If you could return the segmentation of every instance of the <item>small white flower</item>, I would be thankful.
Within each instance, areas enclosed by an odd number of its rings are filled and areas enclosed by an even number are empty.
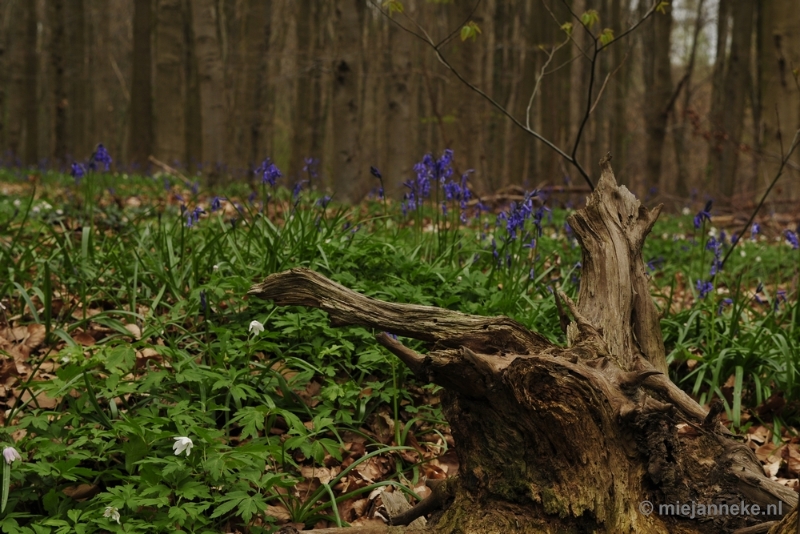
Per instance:
[[[250,323],[249,328],[249,332],[254,333],[257,335],[265,330],[263,324],[256,320],[254,320]]]
[[[191,439],[187,437],[174,437],[175,442],[173,448],[175,452],[175,455],[179,455],[186,450],[186,456],[190,455],[191,448],[193,447],[193,443]]]
[[[15,199],[13,203],[14,206],[18,208],[19,207],[21,206],[21,200],[19,199]]]
[[[10,465],[13,462],[17,460],[22,461],[22,457],[16,449],[12,447],[5,447],[2,453],[6,463]]]
[[[759,256],[758,255],[755,259],[756,262],[761,262],[761,257]]]
[[[219,270],[219,265],[215,264],[214,266],[213,264],[213,271],[216,272]]]
[[[686,216],[690,215],[691,211],[689,207],[685,207],[682,209],[682,213],[685,217]]]
[[[118,510],[116,507],[108,506],[105,509],[103,516],[106,518],[110,518],[120,524],[120,515]]]
[[[741,250],[740,252],[740,256],[742,257],[746,257],[746,252],[745,250]]]
[[[711,227],[708,232],[708,236],[711,237],[716,237],[717,235],[717,230],[715,227]]]

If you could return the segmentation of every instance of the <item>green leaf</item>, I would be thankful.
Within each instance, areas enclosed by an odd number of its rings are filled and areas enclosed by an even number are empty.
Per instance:
[[[563,31],[569,36],[571,36],[573,29],[573,25],[571,22],[567,22],[560,26],[562,31]]]
[[[666,7],[670,5],[670,3],[666,1],[661,1],[656,8],[656,11],[662,13],[662,14],[666,14]]]
[[[470,21],[462,27],[460,34],[462,42],[470,38],[474,41],[477,37],[478,34],[482,33],[480,29],[474,21]]]
[[[596,10],[590,9],[581,15],[581,21],[583,25],[590,29],[592,28],[594,24],[599,22],[599,15]]]
[[[387,0],[383,2],[383,8],[388,10],[390,16],[396,13],[404,13],[404,7],[402,3],[398,0]]]
[[[601,42],[603,46],[605,46],[612,42],[614,38],[614,31],[609,28],[605,28],[599,37]]]

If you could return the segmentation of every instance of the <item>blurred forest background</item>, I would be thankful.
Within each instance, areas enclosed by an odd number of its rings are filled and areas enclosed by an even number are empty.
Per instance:
[[[86,159],[100,141],[113,153],[117,170],[153,170],[150,155],[187,173],[203,173],[211,183],[248,176],[269,155],[291,182],[305,178],[306,157],[319,159],[319,183],[342,199],[357,201],[376,185],[368,170],[371,164],[383,171],[389,196],[398,197],[422,154],[454,148],[457,171],[473,169],[472,186],[485,193],[509,186],[585,186],[579,174],[552,151],[521,130],[446,69],[427,45],[396,26],[367,0],[0,0],[0,151],[4,165],[62,167]],[[800,125],[800,11],[796,0],[676,0],[599,55],[594,74],[593,95],[588,97],[593,40],[572,15],[595,9],[600,20],[590,28],[595,37],[608,27],[618,37],[653,6],[649,0],[482,0],[473,14],[474,0],[403,0],[404,12],[393,19],[411,28],[414,20],[437,41],[471,19],[482,30],[475,40],[453,39],[442,52],[464,76],[524,122],[530,95],[544,66],[544,73],[531,113],[531,126],[569,153],[588,103],[600,98],[586,126],[576,159],[596,178],[599,157],[611,150],[618,179],[642,196],[664,200],[712,197],[744,209],[773,177],[782,151]],[[773,205],[788,207],[800,197],[800,159],[794,159],[781,183]],[[562,24],[573,22],[572,40],[550,55],[567,37]]]

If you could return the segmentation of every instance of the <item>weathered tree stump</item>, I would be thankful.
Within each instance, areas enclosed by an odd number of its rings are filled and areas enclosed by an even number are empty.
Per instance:
[[[683,533],[727,532],[781,518],[781,513],[764,514],[769,505],[787,515],[798,501],[795,492],[767,478],[754,454],[693,400],[668,379],[658,312],[651,298],[641,251],[662,206],[649,211],[624,187],[617,184],[608,159],[601,160],[602,175],[586,206],[568,218],[584,253],[578,304],[559,292],[573,319],[567,327],[567,347],[557,346],[508,318],[474,316],[432,307],[388,303],[365,297],[304,268],[272,275],[249,292],[282,305],[307,305],[327,311],[334,326],[358,325],[430,342],[430,351],[425,355],[416,353],[382,332],[375,339],[408,365],[418,379],[444,386],[443,407],[455,440],[460,465],[458,480],[451,484],[453,499],[436,524],[428,527],[430,532],[487,534],[512,532]],[[729,512],[709,516],[697,507],[724,504]]]

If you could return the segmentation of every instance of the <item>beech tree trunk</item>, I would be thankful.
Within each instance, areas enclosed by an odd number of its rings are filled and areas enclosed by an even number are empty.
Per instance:
[[[130,112],[131,112],[128,157],[129,162],[143,165],[152,153],[153,125],[153,99],[151,37],[152,5],[151,0],[136,0],[134,3],[132,67],[131,97]]]
[[[459,476],[448,481],[449,504],[428,531],[446,533],[571,532],[620,533],[691,533],[730,532],[787,514],[798,503],[795,492],[767,478],[754,454],[715,419],[719,411],[709,414],[668,379],[658,314],[651,298],[640,251],[658,216],[661,206],[649,211],[623,186],[618,187],[608,159],[601,160],[602,176],[584,208],[568,217],[583,250],[583,272],[577,305],[559,291],[558,296],[573,317],[566,327],[567,346],[558,346],[508,318],[472,316],[440,308],[387,303],[359,295],[307,269],[296,269],[272,275],[249,292],[282,305],[304,305],[324,309],[335,327],[354,324],[429,342],[429,353],[418,354],[382,332],[376,340],[406,363],[419,380],[439,384],[446,390],[441,401],[455,440],[459,464]],[[706,517],[694,516],[681,505],[757,504],[762,512],[773,505],[773,515],[735,513]],[[652,503],[655,512],[649,514],[645,503]],[[669,513],[660,505],[674,505]]]

